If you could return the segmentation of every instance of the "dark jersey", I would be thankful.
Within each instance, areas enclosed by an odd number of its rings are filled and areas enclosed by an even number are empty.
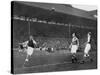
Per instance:
[[[90,40],[88,43],[92,44],[91,43],[91,37]]]
[[[75,36],[72,40],[72,45],[77,45],[78,44],[78,40]]]
[[[34,49],[35,45],[35,43],[34,45],[33,40],[29,40],[28,42],[28,46],[33,47]]]

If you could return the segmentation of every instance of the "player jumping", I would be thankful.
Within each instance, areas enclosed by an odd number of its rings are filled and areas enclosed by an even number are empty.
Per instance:
[[[34,48],[35,48],[37,44],[35,40],[34,40],[32,36],[30,36],[28,41],[23,42],[22,45],[25,46],[25,51],[27,54],[25,61],[29,61],[29,57],[33,54]]]

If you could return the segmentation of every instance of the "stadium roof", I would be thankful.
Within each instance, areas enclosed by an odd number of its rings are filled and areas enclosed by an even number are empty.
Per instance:
[[[92,10],[94,11],[89,11],[90,14],[97,15],[97,10]]]
[[[92,10],[94,11],[89,11],[89,12],[91,15],[92,16],[95,18],[97,18],[97,10]]]
[[[90,12],[83,10],[78,9],[71,6],[72,5],[64,4],[57,4],[51,3],[53,4],[49,3],[43,3],[31,2],[17,1],[16,2],[24,4],[29,6],[36,7],[48,10],[55,10],[55,12],[58,12],[70,15],[74,15],[75,16],[84,18],[93,20],[97,20],[96,19],[92,14],[91,16],[91,12]],[[95,12],[96,14],[98,13],[96,12]]]

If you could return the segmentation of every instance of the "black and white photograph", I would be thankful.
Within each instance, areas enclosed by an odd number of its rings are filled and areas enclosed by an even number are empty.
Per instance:
[[[97,26],[98,28],[97,21],[98,17],[97,10],[98,12],[97,8],[94,10],[85,10],[74,7],[74,4],[67,4],[49,3],[37,2],[19,1],[12,1],[11,4],[11,46],[11,73],[16,74],[36,73],[49,72],[66,71],[85,70],[93,69],[97,69],[97,51],[98,53],[97,44]],[[87,5],[82,5],[80,4],[76,6],[89,8],[90,7],[95,7],[97,6]]]

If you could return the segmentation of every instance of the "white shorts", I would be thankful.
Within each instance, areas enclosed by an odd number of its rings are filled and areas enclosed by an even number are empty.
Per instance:
[[[26,51],[28,56],[29,54],[31,56],[33,54],[34,48],[30,47],[28,47]]]
[[[89,50],[90,52],[91,46],[88,42],[85,47],[84,53],[88,54]]]
[[[76,53],[78,49],[78,46],[76,45],[72,45],[71,49],[71,53]]]

